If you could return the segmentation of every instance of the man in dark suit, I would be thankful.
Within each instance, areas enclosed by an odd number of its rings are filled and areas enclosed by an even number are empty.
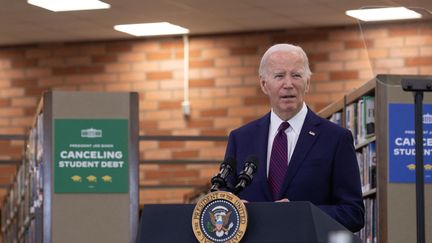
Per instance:
[[[358,166],[351,132],[318,116],[307,107],[303,99],[309,88],[311,72],[309,66],[308,59],[301,47],[288,44],[278,44],[269,48],[262,58],[259,69],[260,86],[263,92],[269,97],[271,110],[268,114],[233,131],[230,134],[225,157],[230,156],[235,158],[237,162],[235,173],[230,178],[233,185],[237,183],[234,178],[243,170],[245,161],[249,155],[256,155],[259,160],[258,168],[251,184],[237,195],[243,200],[253,202],[274,201],[278,202],[299,201],[309,201],[320,208],[337,221],[353,232],[359,231],[364,226],[364,210]]]

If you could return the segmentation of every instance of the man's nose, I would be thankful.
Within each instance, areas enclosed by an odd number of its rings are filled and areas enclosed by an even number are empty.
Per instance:
[[[286,76],[283,81],[283,87],[285,88],[289,88],[293,87],[292,77],[288,76]]]

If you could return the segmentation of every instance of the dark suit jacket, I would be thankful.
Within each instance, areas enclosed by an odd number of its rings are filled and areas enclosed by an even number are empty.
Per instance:
[[[320,208],[337,221],[353,232],[359,231],[364,226],[364,207],[362,197],[359,169],[354,148],[352,135],[350,131],[318,116],[309,109],[306,118],[290,161],[281,193],[281,198],[287,198],[292,201],[309,201]],[[233,156],[237,162],[235,174],[229,177],[230,184],[236,185],[235,179],[243,169],[245,160],[251,155],[256,155],[259,160],[258,168],[250,185],[237,195],[243,199],[252,202],[273,201],[267,180],[266,167],[268,135],[270,120],[270,112],[263,117],[239,128],[230,133],[229,139],[225,156]]]

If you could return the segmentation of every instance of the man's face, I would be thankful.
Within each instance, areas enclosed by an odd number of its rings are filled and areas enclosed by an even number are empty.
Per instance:
[[[291,118],[301,110],[305,95],[309,88],[309,79],[306,78],[303,59],[300,55],[294,52],[280,51],[276,51],[267,60],[266,72],[264,76],[260,78],[260,84],[263,92],[269,97],[271,106],[276,114],[282,119],[287,120]]]

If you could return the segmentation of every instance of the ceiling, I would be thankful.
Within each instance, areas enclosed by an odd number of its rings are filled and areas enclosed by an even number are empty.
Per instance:
[[[432,0],[426,0],[216,0],[212,1],[208,0],[103,0],[111,5],[111,9],[67,12],[54,12],[27,4],[26,0],[0,0],[0,46],[52,42],[101,40],[134,38],[134,37],[114,30],[113,25],[122,24],[166,21],[190,29],[191,35],[284,29],[357,24],[356,20],[343,14],[347,10],[370,6],[394,6],[419,7],[432,10]]]

